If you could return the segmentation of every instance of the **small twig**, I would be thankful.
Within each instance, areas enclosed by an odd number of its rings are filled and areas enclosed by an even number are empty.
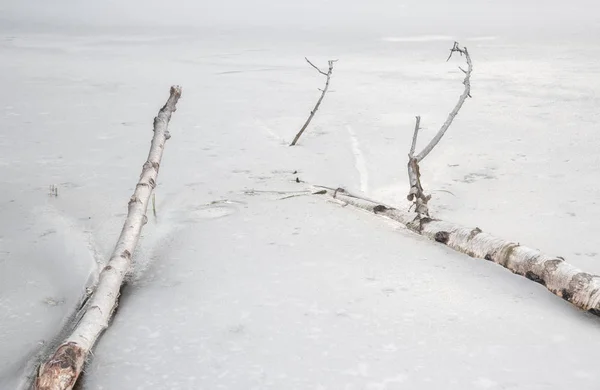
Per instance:
[[[328,90],[331,76],[333,71],[334,64],[338,60],[329,60],[328,63],[329,68],[327,74],[321,70],[305,57],[306,61],[322,75],[326,76],[326,80],[324,88],[321,90],[321,94],[315,106],[311,111],[309,116],[299,132],[297,133],[290,146],[294,146],[297,142],[308,126],[319,108]]]
[[[311,194],[309,193],[305,193],[301,194],[291,195],[284,197],[277,199],[279,200],[284,200],[296,197],[305,196]]]
[[[328,190],[333,191],[333,198],[335,198],[338,193],[343,194],[350,197],[367,201],[376,203],[384,206],[389,209],[395,209],[395,207],[389,205],[366,197],[357,195],[350,193],[342,187],[337,187],[337,188],[320,185],[312,185],[316,188],[320,188]],[[313,193],[314,195],[323,193],[320,191]]]
[[[283,200],[296,197],[304,196],[308,195],[312,195],[315,194],[310,191],[306,191],[304,192],[290,195],[277,199],[279,200]]]
[[[255,193],[266,193],[282,195],[291,194],[299,194],[307,192],[309,190],[295,191],[287,191],[267,190],[255,190],[252,189],[243,191],[245,193],[243,194],[251,195]]]
[[[58,195],[58,186],[56,185],[50,185],[49,188],[49,195],[52,196],[57,197]]]
[[[439,189],[435,189],[431,191],[434,192],[444,192],[450,194],[455,197],[457,196],[452,192],[447,190]]]
[[[305,59],[313,68],[314,68],[320,73],[323,75],[327,76],[328,74],[324,72],[310,61],[306,56]]]

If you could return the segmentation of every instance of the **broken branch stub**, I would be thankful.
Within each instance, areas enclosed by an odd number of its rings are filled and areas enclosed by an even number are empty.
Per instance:
[[[428,217],[428,212],[427,203],[431,197],[424,194],[424,191],[420,181],[420,170],[417,159],[414,157],[414,153],[418,136],[418,132],[420,129],[420,116],[416,116],[416,122],[410,151],[409,151],[408,171],[410,186],[409,194],[407,196],[408,201],[414,201],[415,210],[418,214],[422,214]]]
[[[34,390],[71,390],[81,373],[87,357],[101,333],[106,329],[114,311],[118,304],[120,289],[131,266],[131,259],[137,244],[143,226],[147,221],[146,213],[150,198],[155,186],[165,143],[169,138],[168,125],[182,91],[180,86],[171,86],[169,98],[154,120],[154,132],[148,157],[134,192],[129,201],[127,216],[114,250],[108,262],[100,274],[98,283],[89,300],[85,311],[69,335],[46,361],[41,364],[34,386]]]
[[[322,92],[318,100],[306,121],[299,132],[296,135],[292,142],[289,146],[294,146],[302,135],[312,120],[314,116],[319,108],[328,90],[331,76],[333,71],[334,64],[338,60],[328,60],[328,71],[326,72],[323,71],[315,65],[307,58],[305,57],[306,62],[321,74],[326,76],[326,80],[325,85],[323,89],[318,89]]]
[[[450,54],[447,60],[448,62],[454,53],[458,53],[465,56],[468,67],[466,71],[459,67],[465,75],[463,82],[464,88],[463,92],[459,97],[458,101],[439,130],[429,143],[425,146],[421,152],[415,156],[414,153],[416,145],[420,123],[420,117],[416,116],[416,124],[409,154],[408,173],[410,184],[410,189],[407,198],[410,201],[414,201],[416,212],[420,215],[429,216],[428,205],[431,195],[425,195],[420,180],[420,176],[419,163],[432,151],[442,138],[452,123],[454,119],[462,107],[467,97],[471,97],[470,92],[470,79],[473,67],[470,55],[466,47],[460,47],[457,41],[450,50]]]

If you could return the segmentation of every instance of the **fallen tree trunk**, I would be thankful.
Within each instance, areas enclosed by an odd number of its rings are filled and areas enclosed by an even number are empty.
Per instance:
[[[89,300],[87,308],[69,336],[58,346],[56,350],[40,367],[34,386],[35,390],[68,390],[72,389],[83,368],[86,359],[100,334],[106,329],[113,312],[117,306],[120,289],[131,266],[131,260],[143,226],[147,221],[146,213],[150,198],[155,186],[165,143],[170,137],[168,126],[172,113],[176,111],[176,105],[181,95],[181,87],[173,86],[170,90],[170,96],[154,120],[154,134],[147,160],[144,164],[139,181],[128,204],[128,213],[121,233],[114,250],[107,264],[100,273],[99,281]]]
[[[548,255],[515,242],[507,241],[484,232],[477,227],[473,228],[468,228],[448,222],[423,216],[417,212],[403,211],[366,198],[356,196],[340,188],[336,189],[332,188],[317,186],[318,190],[315,194],[326,194],[344,203],[391,219],[400,223],[409,229],[430,239],[446,245],[455,250],[473,257],[487,260],[498,264],[508,269],[514,273],[525,277],[544,286],[553,293],[581,309],[600,316],[600,276],[589,274],[569,264],[561,257]]]

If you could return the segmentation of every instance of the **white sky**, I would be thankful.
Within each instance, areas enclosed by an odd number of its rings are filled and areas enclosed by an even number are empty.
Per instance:
[[[553,31],[562,29],[571,30],[594,29],[600,25],[600,3],[594,0],[548,1],[536,0],[336,0],[120,0],[0,0],[0,23],[5,26],[68,25],[125,26],[178,25],[184,27],[204,27],[209,26],[232,27],[273,27],[294,29],[372,31],[387,33],[411,31],[421,33],[466,32],[470,30],[483,33],[495,33],[514,30],[527,32],[531,29]]]

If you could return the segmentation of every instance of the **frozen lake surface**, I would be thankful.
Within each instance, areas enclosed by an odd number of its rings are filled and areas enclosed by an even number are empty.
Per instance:
[[[152,119],[166,99],[170,84],[182,84],[184,93],[173,118],[156,191],[158,218],[149,217],[135,260],[135,268],[112,326],[101,338],[83,378],[84,389],[524,389],[597,389],[598,320],[551,295],[544,288],[492,264],[453,252],[373,216],[315,197],[281,198],[307,188],[296,177],[309,183],[343,187],[401,207],[407,191],[406,162],[415,115],[422,115],[421,145],[438,130],[462,90],[461,59],[444,62],[454,39],[469,47],[474,63],[472,94],[441,144],[422,164],[423,183],[433,195],[432,211],[437,217],[475,227],[556,254],[591,273],[600,273],[600,231],[599,78],[600,46],[584,40],[529,40],[485,34],[381,34],[281,36],[262,31],[209,30],[198,32],[51,34],[11,31],[0,34],[0,176],[0,388],[16,388],[36,354],[56,336],[76,304],[88,280],[112,251],[151,137]],[[329,58],[337,58],[330,92],[297,148],[287,146],[313,106],[324,80],[304,62],[304,56],[324,66]],[[58,186],[58,197],[49,196],[50,185]]]

